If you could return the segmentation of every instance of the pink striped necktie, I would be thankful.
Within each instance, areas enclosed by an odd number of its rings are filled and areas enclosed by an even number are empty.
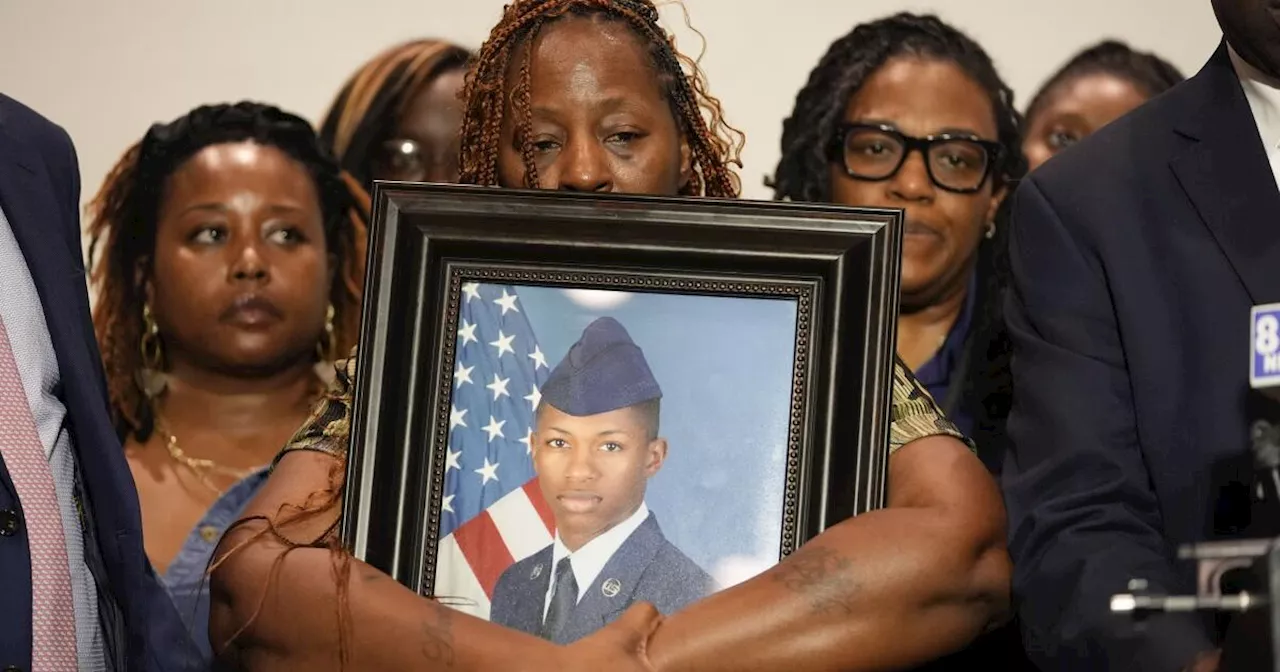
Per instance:
[[[0,319],[0,456],[16,490],[27,534],[31,567],[32,605],[32,672],[74,672],[77,667],[75,616],[65,536],[49,461],[35,423],[4,324]]]

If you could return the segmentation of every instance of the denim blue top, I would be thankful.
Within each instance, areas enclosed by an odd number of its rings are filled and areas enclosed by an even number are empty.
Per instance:
[[[266,481],[270,469],[264,467],[247,476],[229,489],[208,509],[203,517],[190,533],[180,551],[161,578],[203,659],[201,669],[213,669],[212,652],[208,635],[210,600],[210,594],[207,570],[215,548],[227,527],[238,519],[249,502]]]

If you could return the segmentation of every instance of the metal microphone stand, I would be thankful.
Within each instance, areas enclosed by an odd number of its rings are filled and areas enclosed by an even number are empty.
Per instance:
[[[1210,612],[1236,614],[1223,647],[1223,657],[1218,672],[1255,671],[1280,672],[1280,659],[1275,654],[1274,642],[1280,641],[1280,538],[1192,544],[1179,549],[1179,558],[1198,562],[1197,595],[1161,595],[1146,592],[1146,582],[1140,579],[1129,582],[1130,592],[1114,595],[1111,600],[1111,611],[1141,620],[1165,613]],[[1249,589],[1231,593],[1222,592],[1221,581],[1231,574],[1233,582],[1245,584]]]
[[[1196,561],[1197,593],[1193,595],[1165,595],[1148,593],[1148,583],[1142,579],[1130,580],[1128,593],[1113,595],[1110,610],[1140,620],[1167,613],[1211,612],[1218,614],[1233,614],[1226,632],[1219,672],[1280,672],[1280,663],[1276,643],[1280,641],[1280,536],[1253,539],[1207,542],[1181,546],[1178,559]],[[1280,426],[1259,420],[1252,428],[1252,448],[1256,470],[1255,495],[1253,514],[1258,523],[1256,534],[1276,534],[1274,526],[1280,519]]]

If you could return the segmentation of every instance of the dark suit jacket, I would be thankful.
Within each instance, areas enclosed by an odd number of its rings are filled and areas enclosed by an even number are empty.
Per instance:
[[[74,445],[86,519],[86,560],[98,584],[100,617],[106,638],[108,663],[114,670],[183,670],[170,656],[180,654],[190,642],[172,605],[149,564],[143,551],[138,500],[129,469],[109,418],[104,374],[91,322],[80,241],[78,164],[72,143],[64,130],[12,99],[0,94],[0,203],[33,276],[58,361],[67,420]],[[30,563],[25,532],[0,539],[0,663],[28,670],[31,656]],[[0,510],[21,510],[9,475],[0,461]]]
[[[1177,670],[1196,652],[1213,646],[1211,630],[1198,618],[1161,616],[1138,630],[1125,618],[1109,615],[1109,596],[1126,591],[1130,577],[1148,578],[1152,592],[1194,592],[1191,563],[1172,560],[1176,545],[1239,532],[1248,515],[1239,495],[1249,481],[1247,426],[1263,409],[1248,391],[1246,352],[1251,305],[1280,301],[1280,197],[1257,128],[1224,45],[1196,76],[1106,127],[1036,170],[1015,193],[1011,256],[1013,281],[1006,314],[1013,341],[1014,403],[1007,427],[1014,446],[1005,459],[1003,485],[1008,507],[1015,594],[1029,652],[1045,670]]]
[[[554,642],[565,645],[589,635],[616,618],[634,603],[642,601],[650,602],[665,616],[715,591],[714,583],[710,576],[666,539],[660,530],[655,514],[651,514],[627,539],[606,564],[592,585],[580,594],[580,601]],[[491,622],[537,635],[541,629],[546,595],[554,572],[552,545],[510,566],[498,580],[491,603]],[[618,591],[605,591],[606,583],[617,587]]]

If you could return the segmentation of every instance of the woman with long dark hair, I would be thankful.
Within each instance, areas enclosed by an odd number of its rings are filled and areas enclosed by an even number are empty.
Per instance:
[[[905,215],[897,352],[954,423],[976,442],[977,453],[991,471],[998,474],[1007,444],[1005,424],[1011,404],[1010,349],[1003,319],[1003,293],[1008,280],[1005,199],[1026,171],[1019,132],[1021,121],[1011,93],[980,44],[933,15],[902,13],[859,25],[832,44],[797,97],[793,113],[784,123],[781,160],[771,181],[778,199],[901,208]],[[1016,630],[1007,628],[985,639],[965,660],[1003,669],[1026,668]]]

